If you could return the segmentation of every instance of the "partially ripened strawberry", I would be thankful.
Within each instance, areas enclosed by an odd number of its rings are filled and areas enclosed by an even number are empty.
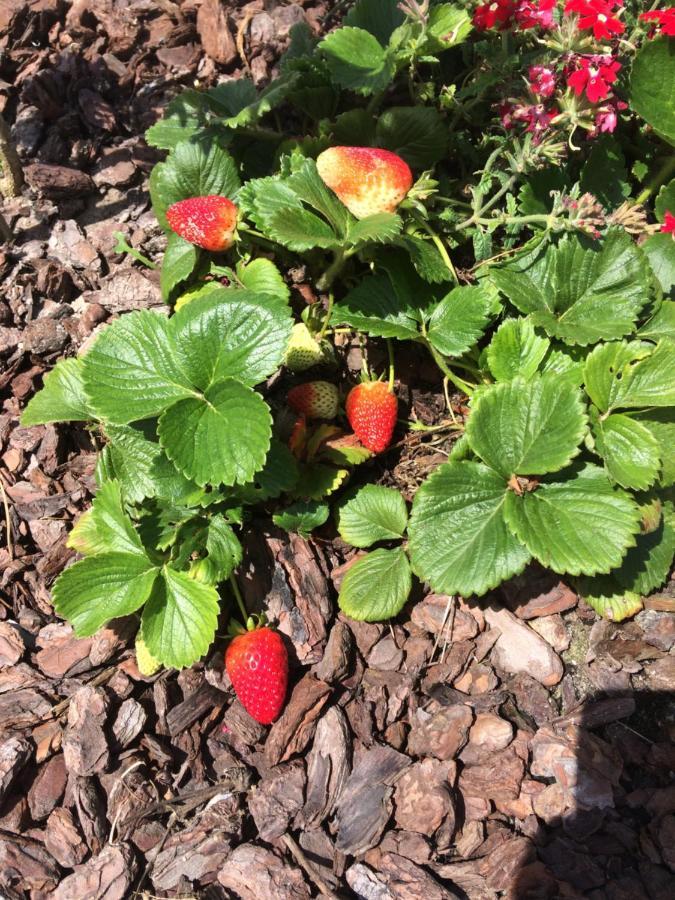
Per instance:
[[[226,670],[229,676],[236,695],[248,713],[259,723],[268,724],[275,720],[283,708],[288,682],[288,655],[280,635],[268,627],[258,627],[234,637],[227,649],[225,657]]]
[[[324,357],[322,348],[305,324],[301,322],[294,325],[292,329],[284,360],[284,364],[293,372],[302,372],[322,362]]]
[[[376,453],[382,452],[390,444],[397,418],[398,400],[385,382],[375,381],[366,381],[353,388],[347,397],[345,407],[348,420],[356,435],[364,447]]]
[[[166,218],[171,229],[185,240],[204,249],[215,252],[226,250],[232,245],[234,232],[236,227],[238,208],[226,197],[216,195],[189,198],[172,204],[166,211]]]
[[[414,183],[412,173],[406,162],[396,154],[386,150],[364,147],[347,147],[337,146],[323,151],[317,158],[317,171],[324,182],[358,220],[378,213],[395,211]]]
[[[325,381],[313,381],[293,387],[288,393],[287,398],[288,405],[297,413],[303,415],[308,419],[332,419],[337,415],[339,406],[339,395],[337,387],[332,383]]]

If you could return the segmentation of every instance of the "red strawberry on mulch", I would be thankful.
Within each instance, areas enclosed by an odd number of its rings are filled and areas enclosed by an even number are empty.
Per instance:
[[[286,648],[279,634],[268,627],[256,626],[253,620],[249,619],[246,632],[239,626],[240,633],[233,638],[226,651],[225,665],[236,695],[248,713],[260,724],[269,724],[277,718],[283,708],[288,684],[288,657]]]
[[[225,197],[216,195],[189,198],[172,204],[166,211],[166,218],[171,229],[185,240],[202,248],[214,252],[224,251],[232,246],[234,232],[236,228],[238,211],[237,206]]]
[[[389,446],[397,420],[398,402],[396,396],[385,382],[378,381],[365,381],[352,389],[347,397],[345,407],[348,420],[356,435],[364,447],[376,453],[381,452]]]
[[[293,387],[288,393],[287,398],[288,405],[297,413],[302,415],[309,419],[333,419],[337,415],[339,406],[339,395],[336,385],[326,381],[313,381]]]
[[[319,155],[316,162],[319,176],[358,220],[383,212],[394,212],[414,183],[412,173],[406,162],[399,156],[389,151],[375,148],[338,146],[327,149]]]

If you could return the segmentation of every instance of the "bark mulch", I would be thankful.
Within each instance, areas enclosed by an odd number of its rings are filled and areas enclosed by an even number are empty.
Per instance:
[[[304,18],[318,33],[337,4],[148,0],[0,0],[0,111],[11,126],[26,171],[24,194],[1,205],[17,239],[0,248],[0,477],[6,497],[0,534],[0,896],[69,900],[147,896],[300,900],[316,896],[398,900],[588,897],[598,900],[664,900],[673,896],[675,864],[675,715],[671,701],[675,674],[675,588],[671,584],[632,621],[619,626],[600,619],[560,581],[534,568],[480,603],[421,594],[392,625],[357,623],[337,614],[336,586],[353,556],[327,524],[311,542],[275,530],[262,520],[248,530],[242,585],[250,610],[266,607],[287,639],[292,659],[290,702],[270,729],[256,724],[236,701],[224,671],[222,640],[204,665],[147,679],[136,670],[133,651],[134,620],[122,620],[91,638],[79,639],[51,611],[49,588],[73,554],[65,545],[68,530],[91,498],[96,446],[86,429],[68,426],[19,427],[19,414],[54,362],[83,348],[104,323],[128,310],[162,306],[156,274],[114,252],[116,230],[152,259],[162,254],[163,238],[150,209],[146,177],[158,157],[141,136],[181,87],[241,73],[265,84],[294,23]],[[410,434],[388,457],[388,479],[408,495],[447,453],[446,440]],[[411,416],[437,422],[443,399],[413,356],[400,364]],[[358,349],[344,348],[348,366],[359,369]]]

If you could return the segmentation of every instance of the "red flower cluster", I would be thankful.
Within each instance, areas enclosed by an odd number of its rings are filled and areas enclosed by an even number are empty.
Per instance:
[[[657,28],[663,34],[669,36],[675,36],[675,7],[664,10],[656,10],[641,14],[639,19],[649,22],[653,22],[657,24]]]
[[[617,0],[567,0],[564,10],[566,14],[575,13],[579,15],[578,27],[582,30],[592,30],[596,40],[610,39],[624,32],[625,26],[613,13],[618,4]]]
[[[668,211],[664,215],[664,222],[660,230],[665,233],[672,234],[675,238],[675,215]]]
[[[473,23],[475,27],[481,30],[487,30],[495,27],[504,30],[510,25],[515,11],[515,3],[511,0],[494,0],[494,2],[488,3],[478,6],[474,12],[473,19]]]
[[[541,104],[504,103],[500,108],[501,123],[506,130],[510,130],[518,124],[525,124],[525,131],[534,135],[534,143],[539,143],[546,133],[555,117],[555,113]]]
[[[579,68],[567,75],[567,84],[578,96],[585,92],[588,99],[591,103],[596,103],[607,98],[610,93],[610,85],[617,80],[617,74],[621,68],[621,64],[609,56],[592,56],[590,57],[578,57],[576,61]]]
[[[494,28],[504,30],[514,23],[523,29],[539,27],[546,29],[552,28],[554,24],[553,12],[557,4],[557,0],[493,0],[493,2],[479,5],[474,12],[473,19],[474,26],[480,30],[486,30]]]
[[[545,98],[549,98],[555,93],[556,87],[556,78],[554,70],[550,67],[537,65],[529,68],[528,76],[529,80],[529,87],[533,94]]]
[[[525,30],[537,27],[544,29],[552,29],[555,23],[553,14],[557,4],[557,0],[522,0],[518,4],[515,13],[515,20],[518,26]]]

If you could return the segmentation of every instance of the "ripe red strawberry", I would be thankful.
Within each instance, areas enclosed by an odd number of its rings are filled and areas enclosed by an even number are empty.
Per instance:
[[[225,657],[225,665],[236,695],[248,713],[260,724],[269,724],[277,718],[283,707],[287,689],[288,677],[288,655],[284,644],[279,634],[268,627],[257,627],[233,638],[227,649]]]
[[[296,412],[303,415],[308,419],[332,419],[337,415],[339,404],[339,396],[337,388],[334,384],[324,381],[315,381],[295,386],[289,391],[287,397],[288,405]]]
[[[353,388],[347,397],[345,408],[348,420],[356,435],[364,447],[376,453],[382,452],[390,444],[397,418],[398,400],[386,383],[378,381],[366,381]]]
[[[236,227],[238,210],[235,204],[225,197],[216,195],[189,198],[172,204],[166,211],[166,218],[172,230],[187,241],[209,251],[218,252],[228,249],[233,244],[233,235]]]
[[[387,150],[363,147],[338,147],[328,148],[319,155],[316,162],[319,176],[358,220],[382,212],[394,212],[409,191],[413,183],[412,171],[402,158]]]

